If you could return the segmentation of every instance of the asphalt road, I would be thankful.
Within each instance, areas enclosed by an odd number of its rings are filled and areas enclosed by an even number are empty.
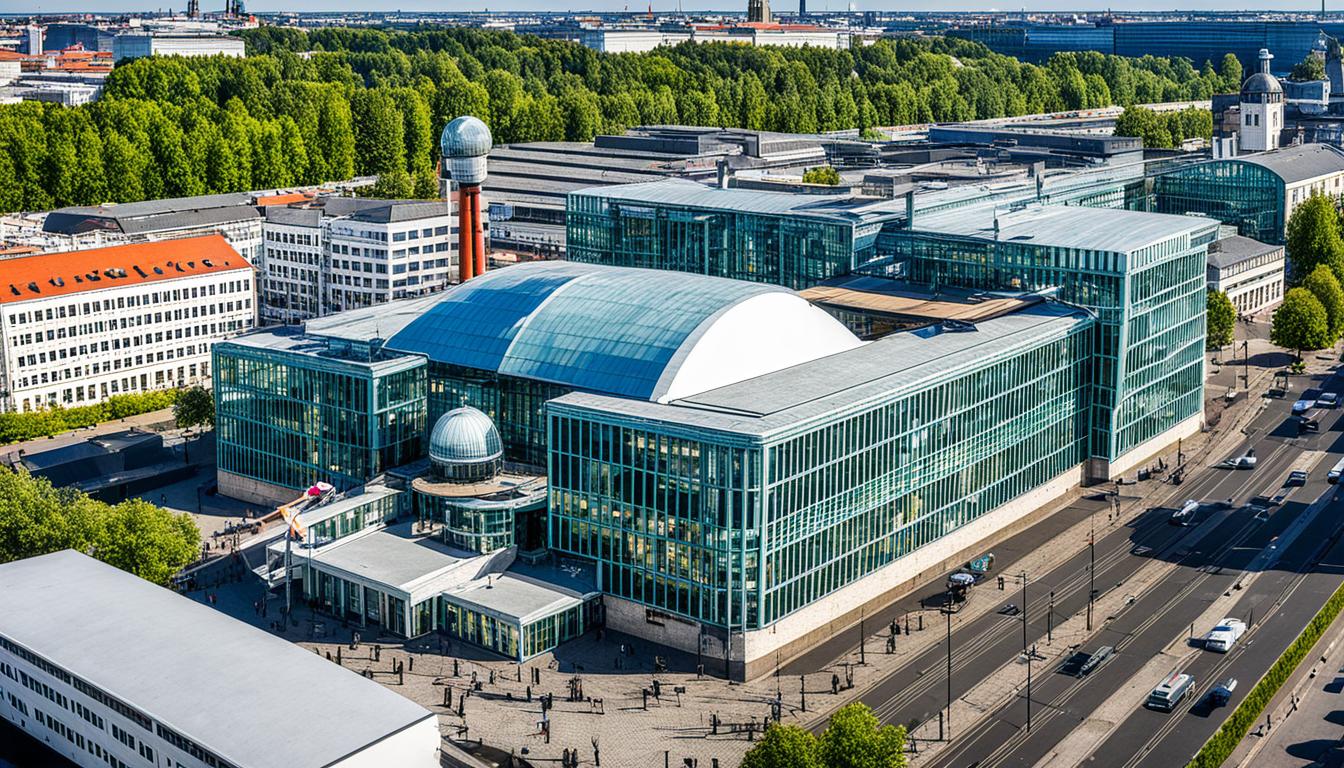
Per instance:
[[[1172,494],[1172,507],[1186,496],[1209,502],[1234,498],[1234,506],[1202,511],[1197,525],[1214,526],[1197,544],[1186,546],[1194,529],[1166,525],[1163,510],[1140,516],[1129,545],[1151,547],[1148,557],[1170,558],[1180,564],[1107,624],[1082,651],[1113,645],[1118,655],[1083,680],[1072,675],[1076,664],[1038,670],[1033,680],[1031,732],[1025,730],[1026,702],[1023,695],[963,734],[931,763],[936,766],[1032,766],[1051,751],[1078,724],[1129,681],[1130,676],[1181,634],[1190,632],[1190,624],[1215,599],[1236,582],[1242,570],[1328,488],[1323,477],[1336,458],[1323,457],[1306,487],[1297,489],[1283,504],[1260,514],[1241,505],[1257,495],[1273,495],[1303,450],[1339,448],[1340,413],[1332,413],[1322,434],[1299,439],[1286,419],[1291,402],[1275,402],[1251,424],[1251,437],[1242,444],[1255,446],[1261,465],[1252,472],[1203,469]],[[1197,678],[1196,692],[1170,715],[1139,709],[1092,754],[1089,764],[1109,766],[1170,766],[1184,764],[1221,722],[1231,708],[1210,712],[1201,699],[1209,689],[1230,675],[1242,681],[1232,701],[1234,706],[1339,583],[1344,545],[1334,547],[1320,566],[1303,573],[1338,527],[1339,505],[1331,503],[1279,557],[1278,563],[1253,582],[1233,613],[1253,621],[1250,631],[1228,655],[1200,652],[1185,670]],[[1131,573],[1143,562],[1139,555],[1120,553],[1108,570]],[[996,654],[982,663],[998,665],[1011,656]],[[1197,638],[1209,627],[1193,627]],[[1022,650],[1020,633],[1014,650]],[[986,674],[967,669],[967,676]]]

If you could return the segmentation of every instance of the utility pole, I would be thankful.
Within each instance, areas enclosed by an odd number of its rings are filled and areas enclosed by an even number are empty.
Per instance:
[[[1025,571],[1021,572],[1022,585],[1022,615],[1023,637],[1023,649],[1025,654],[1027,647],[1028,616],[1027,595],[1027,575]]]
[[[1051,589],[1049,596],[1049,602],[1047,622],[1047,641],[1048,645],[1052,645],[1053,606],[1054,600],[1054,591]]]
[[[1031,696],[1032,674],[1032,657],[1035,653],[1034,645],[1027,654],[1027,677],[1026,700],[1026,724],[1027,732],[1030,733],[1031,729]]]
[[[1089,572],[1089,589],[1086,624],[1087,631],[1092,631],[1093,625],[1093,605],[1096,592],[1095,587],[1095,533],[1093,532],[1089,538],[1089,555],[1090,559]]]
[[[947,740],[951,740],[951,725],[950,718],[952,702],[952,660],[951,605],[952,593],[949,589],[947,605],[945,609],[947,632],[946,636],[947,646],[947,673],[946,677],[947,711],[946,725],[947,729]]]
[[[859,648],[860,652],[860,665],[866,665],[865,646],[866,646],[865,637],[865,619],[861,610],[861,619],[859,628],[860,632],[860,644]]]
[[[1248,340],[1243,340],[1242,344],[1243,348],[1243,386],[1249,391],[1249,363]]]

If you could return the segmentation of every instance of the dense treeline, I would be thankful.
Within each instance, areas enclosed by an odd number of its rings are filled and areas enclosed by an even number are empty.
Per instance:
[[[141,59],[115,68],[99,103],[72,109],[36,104],[0,107],[0,211],[304,184],[380,173],[382,194],[433,195],[437,129],[454,116],[470,113],[487,120],[498,142],[580,139],[638,124],[676,123],[804,132],[980,118],[1109,105],[1200,98],[1238,87],[1241,73],[1235,61],[1196,69],[1185,59],[1127,59],[1093,53],[1059,54],[1043,67],[1023,64],[968,41],[895,39],[847,51],[748,47],[728,44],[686,44],[645,54],[601,54],[575,44],[491,31],[459,29],[400,32],[335,28],[309,31],[267,27],[243,32],[250,55],[243,59]]]
[[[1177,111],[1157,112],[1145,106],[1128,106],[1117,119],[1114,129],[1115,136],[1141,137],[1146,148],[1179,148],[1186,139],[1201,138],[1207,141],[1212,138],[1213,122],[1210,110],[1191,106]]]

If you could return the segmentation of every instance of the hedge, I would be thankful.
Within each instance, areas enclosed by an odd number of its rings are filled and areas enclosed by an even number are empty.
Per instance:
[[[167,389],[148,392],[113,395],[103,402],[95,404],[68,408],[58,406],[31,412],[0,414],[0,445],[8,444],[56,434],[113,420],[150,412],[170,407],[174,404],[181,390]]]
[[[1270,701],[1344,608],[1344,585],[1340,585],[1303,631],[1259,681],[1232,714],[1205,744],[1189,765],[1189,768],[1217,768],[1223,764],[1260,717]]]

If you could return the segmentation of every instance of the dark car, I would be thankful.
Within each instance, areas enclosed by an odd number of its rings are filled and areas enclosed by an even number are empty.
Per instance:
[[[1237,686],[1237,680],[1234,678],[1229,678],[1213,688],[1208,695],[1210,704],[1216,707],[1226,706],[1230,701],[1233,692]]]
[[[1306,483],[1308,476],[1307,472],[1299,470],[1295,470],[1290,472],[1284,486],[1289,487],[1302,486]]]

